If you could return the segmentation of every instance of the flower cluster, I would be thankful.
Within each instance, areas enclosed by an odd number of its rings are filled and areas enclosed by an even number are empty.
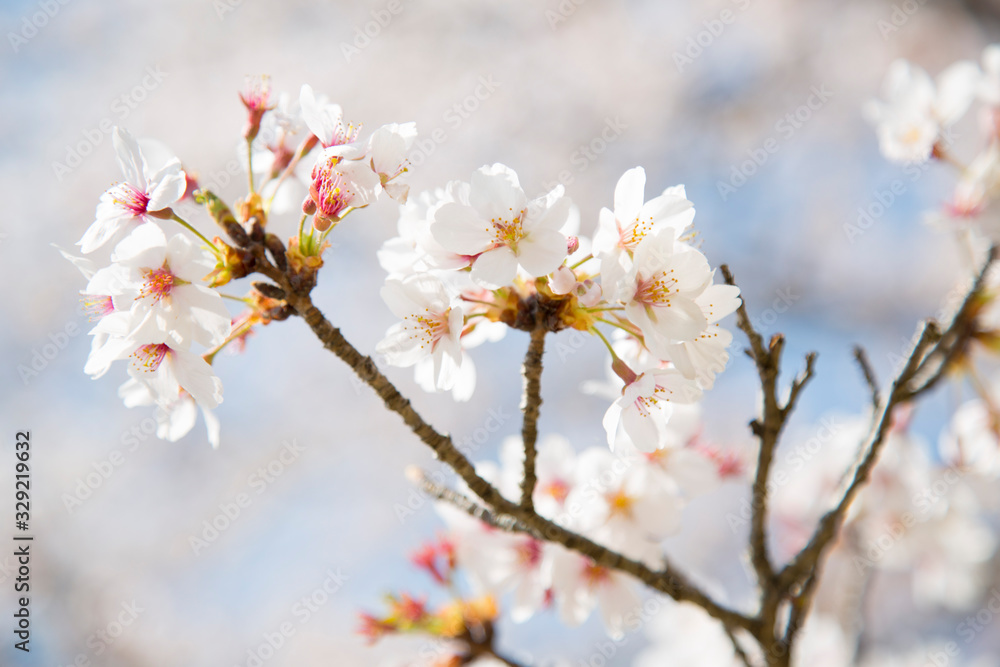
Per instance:
[[[620,178],[614,193],[614,208],[600,211],[593,240],[577,235],[581,217],[560,186],[530,201],[513,170],[498,163],[475,171],[469,182],[450,182],[445,188],[416,197],[400,209],[399,236],[388,241],[378,255],[389,276],[381,295],[400,322],[392,326],[377,350],[391,366],[415,366],[417,381],[428,390],[451,391],[458,400],[468,398],[475,380],[474,368],[466,350],[503,335],[504,327],[555,332],[569,328],[594,334],[608,346],[613,371],[623,383],[604,419],[609,444],[614,446],[620,431],[641,450],[649,452],[665,446],[666,426],[675,406],[695,403],[726,364],[732,335],[717,323],[739,306],[739,289],[714,283],[714,273],[704,255],[690,243],[694,208],[680,185],[646,201],[644,169],[631,169]],[[615,344],[601,330],[602,325],[614,329]]]
[[[540,442],[536,464],[537,482],[532,500],[539,515],[654,568],[662,565],[663,540],[679,530],[682,510],[691,499],[712,491],[724,480],[741,480],[746,470],[705,442],[697,406],[681,406],[667,428],[666,446],[649,454],[639,451],[622,434],[613,453],[602,447],[591,447],[579,453],[562,436],[549,435]],[[453,546],[456,561],[468,575],[479,592],[500,596],[511,591],[510,616],[521,623],[554,603],[564,623],[574,626],[583,622],[598,607],[609,634],[616,637],[634,628],[641,604],[630,576],[598,565],[585,556],[525,534],[508,532],[490,527],[450,505],[441,502],[436,507],[449,526],[448,542]],[[509,438],[502,444],[499,467],[489,462],[478,464],[476,471],[512,500],[519,498],[523,468],[523,446],[519,438]]]
[[[872,101],[866,108],[866,115],[876,126],[882,153],[890,160],[903,163],[922,163],[932,158],[951,164],[958,169],[959,175],[952,197],[940,212],[932,216],[932,221],[942,227],[968,229],[994,242],[1000,239],[1000,229],[993,207],[1000,189],[1000,43],[986,47],[982,55],[981,66],[971,61],[961,61],[950,66],[934,80],[920,67],[903,60],[893,63],[884,82],[884,101]],[[978,109],[977,118],[980,134],[980,150],[971,160],[963,161],[954,153],[955,143],[952,129],[974,106]]]
[[[408,191],[406,154],[416,134],[414,123],[385,125],[361,140],[359,127],[343,124],[340,107],[316,96],[308,85],[302,87],[297,104],[286,95],[273,96],[268,78],[251,79],[239,98],[247,112],[240,152],[245,159],[249,192],[232,210],[159,142],[139,141],[122,128],[114,128],[113,143],[124,178],[101,196],[94,221],[77,244],[84,257],[63,253],[89,280],[81,292],[86,310],[97,323],[92,330],[93,346],[84,371],[96,378],[104,375],[117,360],[128,360],[129,378],[118,392],[127,406],[156,406],[159,437],[175,441],[190,431],[201,408],[213,446],[219,443],[219,424],[210,411],[222,402],[222,383],[211,367],[217,353],[226,346],[241,348],[256,326],[286,318],[293,312],[276,286],[258,283],[243,296],[224,294],[217,289],[254,272],[259,262],[250,244],[262,242],[278,267],[290,268],[299,284],[314,284],[331,229],[351,211],[369,205],[384,194],[405,203]],[[270,216],[301,209],[297,234],[286,244],[267,230]],[[110,246],[110,264],[102,267],[90,256]],[[210,239],[198,229],[215,224],[227,236]],[[233,318],[223,298],[244,304],[246,310]],[[182,217],[194,202],[205,206],[192,212],[201,220]]]

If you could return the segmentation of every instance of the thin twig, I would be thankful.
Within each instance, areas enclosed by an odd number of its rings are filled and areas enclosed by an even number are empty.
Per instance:
[[[542,400],[540,393],[540,382],[546,330],[539,326],[532,330],[529,346],[524,361],[522,371],[524,386],[521,408],[523,412],[522,436],[524,449],[524,462],[521,489],[521,504],[525,509],[533,510],[532,498],[537,481],[536,468],[536,456],[537,426]]]
[[[746,667],[754,667],[749,657],[739,642],[736,636],[736,629],[723,623],[723,629],[730,640],[733,646],[734,651],[738,657]]]
[[[506,531],[514,531],[516,520],[507,515],[499,515],[475,501],[460,493],[436,483],[429,479],[420,468],[413,467],[407,470],[407,477],[419,487],[426,494],[436,500],[448,503],[478,520],[494,528]],[[523,526],[519,530],[526,530]]]
[[[862,346],[858,345],[854,347],[854,356],[860,368],[866,383],[871,393],[873,409],[878,410],[881,400],[879,385],[874,371],[866,352]]]

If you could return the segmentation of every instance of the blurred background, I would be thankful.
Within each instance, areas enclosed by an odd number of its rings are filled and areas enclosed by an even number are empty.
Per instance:
[[[920,318],[935,314],[959,276],[959,257],[950,239],[925,226],[921,217],[948,197],[952,174],[934,164],[916,179],[883,159],[860,107],[878,93],[889,62],[903,56],[936,73],[957,59],[973,59],[998,35],[998,4],[991,2],[938,2],[735,0],[713,2],[560,0],[410,0],[350,2],[4,0],[0,5],[0,109],[0,181],[7,206],[0,218],[0,350],[0,498],[11,499],[14,432],[30,428],[33,441],[32,652],[14,652],[9,633],[13,558],[0,555],[0,665],[244,666],[284,623],[295,629],[265,663],[295,666],[404,664],[423,644],[393,639],[369,648],[356,633],[358,610],[379,610],[388,590],[429,591],[432,585],[408,563],[408,555],[444,525],[402,475],[409,464],[434,468],[427,451],[335,358],[324,352],[300,320],[274,324],[257,332],[241,356],[220,356],[215,365],[225,384],[221,448],[212,450],[201,424],[177,444],[157,440],[150,409],[125,409],[117,395],[123,367],[94,382],[81,372],[90,344],[78,294],[85,281],[52,245],[70,248],[90,224],[99,195],[120,178],[107,129],[112,123],[163,142],[231,201],[242,193],[244,173],[234,165],[245,115],[237,97],[247,75],[269,74],[275,90],[296,94],[304,82],[344,107],[345,117],[373,129],[386,122],[415,121],[426,142],[413,159],[413,192],[465,178],[483,163],[503,162],[516,170],[530,195],[561,181],[580,208],[586,235],[626,168],[645,166],[648,194],[682,182],[697,209],[696,226],[711,264],[730,263],[761,330],[788,334],[787,367],[796,369],[805,350],[819,350],[818,377],[795,420],[802,426],[829,412],[860,413],[867,402],[864,386],[851,362],[850,344],[864,343],[885,379]],[[395,230],[396,208],[385,200],[338,229],[315,295],[319,305],[361,350],[369,353],[394,319],[377,295],[384,276],[373,253]],[[528,336],[513,331],[503,341],[473,350],[480,380],[470,404],[418,393],[408,369],[389,372],[434,424],[460,438],[472,436],[494,411],[511,416],[476,449],[476,459],[494,459],[501,439],[518,431],[519,369]],[[550,345],[543,385],[542,431],[564,433],[580,448],[603,444],[603,400],[580,393],[583,381],[604,378],[604,353],[595,340],[568,356]],[[583,658],[604,635],[598,618],[571,630],[547,613],[524,626],[502,622],[499,647],[542,664]],[[746,489],[735,486],[701,507],[692,546],[677,545],[678,559],[690,568],[730,555],[714,572],[720,582],[747,587],[723,513],[737,506]],[[753,368],[738,353],[705,401],[709,433],[718,442],[745,443],[756,396]],[[920,408],[918,425],[932,441],[956,398],[941,390]],[[860,235],[849,226],[899,178],[907,185]],[[242,493],[252,501],[209,541],[206,527]],[[648,640],[639,632],[625,640],[611,664],[627,664]],[[778,148],[748,174],[744,166],[773,137]],[[271,222],[283,237],[293,235],[297,218]],[[12,500],[0,506],[4,526],[13,524]]]

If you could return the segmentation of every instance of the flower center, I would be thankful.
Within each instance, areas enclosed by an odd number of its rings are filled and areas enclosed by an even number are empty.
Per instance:
[[[524,236],[522,225],[523,212],[514,215],[512,207],[509,211],[513,217],[509,220],[502,218],[492,218],[491,221],[494,240],[494,247],[506,246],[512,249],[516,253],[518,244]]]
[[[633,299],[638,302],[648,307],[670,307],[670,298],[676,294],[675,286],[678,282],[673,275],[676,270],[670,269],[653,274],[648,278],[639,277]]]
[[[588,561],[583,570],[583,578],[588,586],[592,588],[609,580],[610,576],[609,571],[605,568]]]
[[[154,304],[159,302],[162,299],[169,296],[176,279],[168,267],[165,265],[158,269],[143,269],[144,275],[143,285],[140,291],[139,299],[148,297],[152,298]]]
[[[133,352],[133,367],[144,372],[151,373],[156,371],[171,349],[165,344],[148,344],[140,347]]]
[[[569,493],[569,485],[564,481],[560,479],[554,479],[542,487],[542,492],[550,496],[560,503],[564,503]]]
[[[331,220],[337,220],[342,212],[346,209],[354,197],[354,193],[350,190],[342,174],[331,168],[337,161],[331,161],[326,168],[319,172],[313,184],[313,197],[320,215]]]
[[[611,515],[623,516],[627,517],[631,516],[631,509],[634,503],[634,499],[628,495],[624,490],[620,489],[606,496]]]
[[[625,249],[633,249],[645,238],[648,233],[652,231],[654,225],[652,216],[646,219],[638,217],[629,225],[623,228],[621,224],[616,222],[620,237],[619,246]]]
[[[84,310],[88,315],[90,321],[94,321],[100,319],[114,311],[114,309],[112,297],[101,295],[84,295],[81,299]]]
[[[534,567],[540,561],[542,553],[542,544],[537,540],[529,538],[517,545],[516,550],[519,562],[523,565]]]
[[[410,315],[406,318],[411,322],[409,328],[411,338],[419,340],[421,350],[427,347],[433,350],[438,342],[449,331],[448,324],[451,308],[442,313],[435,313],[426,308],[423,313]]]
[[[144,215],[147,211],[147,206],[149,202],[149,198],[145,193],[138,190],[133,186],[127,183],[121,183],[112,187],[109,192],[115,204],[131,213],[135,216]]]

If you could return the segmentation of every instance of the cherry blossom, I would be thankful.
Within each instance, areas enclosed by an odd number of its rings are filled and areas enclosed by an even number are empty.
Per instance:
[[[116,127],[113,132],[112,140],[125,180],[107,190],[102,196],[96,212],[96,219],[77,244],[85,254],[92,252],[136,226],[152,219],[155,213],[164,211],[183,196],[187,183],[179,161],[175,158],[154,172],[150,168],[136,140],[126,130]]]
[[[511,283],[519,267],[532,277],[544,276],[558,268],[568,254],[567,239],[560,231],[570,218],[571,202],[564,196],[561,185],[547,195],[529,203],[513,171],[500,163],[477,170],[470,181],[469,204],[454,202],[448,203],[436,210],[431,230],[434,237],[446,250],[463,255],[477,256],[472,267],[472,280],[483,287],[496,288]]]
[[[651,452],[664,446],[667,440],[667,423],[673,413],[673,403],[692,403],[700,397],[702,391],[675,369],[652,369],[639,374],[623,387],[621,395],[608,409],[603,418],[608,444],[613,448],[617,440],[618,433],[620,428],[640,451]]]
[[[387,363],[397,366],[411,366],[426,358],[430,358],[435,386],[443,390],[451,389],[458,379],[463,360],[461,337],[465,319],[461,306],[452,300],[441,281],[429,274],[413,275],[405,280],[389,279],[380,293],[393,314],[403,320],[389,328],[385,338],[376,346],[376,351],[386,357]]]
[[[936,82],[923,69],[904,60],[898,60],[890,66],[883,87],[884,101],[872,101],[865,109],[867,117],[877,126],[880,148],[887,159],[898,162],[925,161],[930,157],[935,146],[943,137],[943,133],[964,115],[976,95],[982,75],[978,67],[968,60],[956,63],[940,74]]]

